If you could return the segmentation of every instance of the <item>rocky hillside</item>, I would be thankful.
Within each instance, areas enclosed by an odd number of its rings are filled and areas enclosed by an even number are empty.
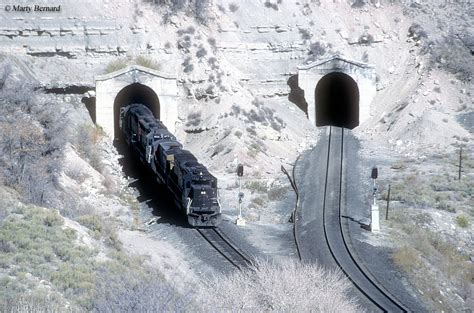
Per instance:
[[[292,102],[291,88],[299,65],[340,53],[352,59],[372,64],[377,74],[377,93],[371,105],[371,118],[353,131],[361,141],[364,156],[382,159],[429,159],[456,151],[462,145],[468,152],[473,149],[473,8],[470,3],[426,3],[422,1],[337,1],[329,0],[187,1],[183,0],[89,1],[61,1],[61,12],[26,13],[0,10],[0,126],[1,132],[0,181],[1,185],[0,222],[12,232],[0,234],[2,285],[18,291],[39,283],[54,291],[59,307],[98,308],[109,295],[102,295],[96,303],[86,291],[105,259],[118,272],[131,267],[126,278],[139,285],[133,277],[137,275],[148,284],[150,272],[158,269],[166,279],[178,275],[189,277],[181,286],[156,285],[152,288],[170,288],[185,292],[184,285],[195,283],[196,277],[178,247],[145,236],[139,231],[145,222],[140,220],[135,199],[121,170],[118,153],[107,138],[93,126],[83,102],[84,93],[94,90],[94,77],[136,63],[176,75],[179,89],[179,117],[176,136],[219,178],[225,211],[228,216],[235,216],[235,169],[238,162],[246,165],[245,189],[252,195],[244,199],[248,220],[285,225],[292,208],[279,202],[289,190],[287,179],[280,172],[280,165],[290,168],[299,154],[317,141],[318,130],[308,121],[304,106]],[[52,229],[55,236],[41,239],[64,241],[71,249],[50,245],[47,250],[35,249],[33,237],[23,238],[16,231],[27,224],[40,234]],[[462,186],[462,212],[472,220],[472,200],[472,174],[467,184]],[[30,272],[22,260],[30,249],[34,249],[37,262]],[[151,259],[135,259],[124,253],[134,254],[144,249],[152,255]],[[107,272],[105,281],[120,285],[119,276]],[[90,262],[88,266],[66,269],[74,261]],[[70,305],[68,301],[78,295],[82,298]],[[120,232],[107,228],[108,223],[115,225]],[[60,210],[56,214],[41,207]],[[43,268],[44,261],[52,265]],[[137,247],[136,242],[148,243]]]

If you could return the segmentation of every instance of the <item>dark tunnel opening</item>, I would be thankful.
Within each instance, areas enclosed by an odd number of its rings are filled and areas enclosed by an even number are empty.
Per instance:
[[[339,72],[333,72],[324,76],[318,83],[315,90],[316,118],[316,126],[337,126],[352,129],[359,125],[359,90],[357,84],[349,75]]]
[[[120,108],[128,105],[134,103],[141,103],[147,106],[152,112],[155,118],[160,119],[160,105],[158,97],[154,91],[150,88],[144,85],[138,83],[134,83],[123,88],[117,95],[114,102],[114,138],[120,140],[122,137],[119,125]]]
[[[95,125],[96,122],[96,98],[94,97],[83,97],[81,101],[86,107],[92,120]]]

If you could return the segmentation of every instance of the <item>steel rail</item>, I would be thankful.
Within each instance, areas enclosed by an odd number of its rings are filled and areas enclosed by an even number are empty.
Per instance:
[[[340,232],[346,253],[365,279],[383,295],[389,301],[403,312],[409,312],[406,308],[396,300],[387,292],[380,287],[363,269],[350,251],[347,241],[342,228],[341,201],[342,203],[342,181],[343,163],[344,133],[342,128],[340,159],[339,175],[338,210],[338,216]],[[332,127],[329,128],[328,150],[328,154],[326,162],[326,172],[323,201],[323,225],[326,244],[335,262],[344,274],[352,283],[367,299],[384,312],[389,312],[386,308],[376,300],[361,286],[355,281],[343,266],[338,258],[337,258],[328,236],[328,228],[326,217],[327,210],[326,209],[326,195],[328,191],[328,181],[332,133]]]
[[[196,228],[200,235],[220,254],[235,267],[241,270],[254,264],[249,256],[248,256],[233,244],[230,240],[220,229],[216,228]]]

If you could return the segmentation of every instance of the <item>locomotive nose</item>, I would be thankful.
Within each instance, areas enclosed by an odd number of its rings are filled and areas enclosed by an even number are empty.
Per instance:
[[[210,191],[208,187],[202,186],[201,188],[197,188],[194,193],[194,197],[196,198],[207,199],[209,197],[210,193]]]

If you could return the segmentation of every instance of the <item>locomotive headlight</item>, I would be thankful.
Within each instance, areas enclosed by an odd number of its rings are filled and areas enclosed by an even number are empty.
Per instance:
[[[201,194],[204,195],[206,194],[206,191],[201,191]]]

